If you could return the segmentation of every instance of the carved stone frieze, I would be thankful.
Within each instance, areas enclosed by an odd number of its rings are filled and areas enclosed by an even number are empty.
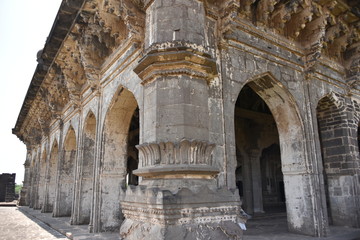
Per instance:
[[[327,57],[342,64],[345,51],[355,42],[360,42],[356,36],[360,33],[358,25],[359,19],[359,8],[353,5],[350,7],[346,1],[316,0],[287,1],[271,0],[261,0],[259,1],[248,0],[244,1],[227,1],[233,4],[231,9],[233,13],[227,14],[226,8],[217,7],[216,0],[206,5],[210,14],[207,14],[214,19],[222,19],[221,24],[219,28],[223,38],[227,39],[229,33],[235,31],[238,26],[237,21],[242,22],[247,21],[256,26],[281,35],[295,42],[303,48],[305,55],[304,59],[306,71],[311,71],[322,56]]]
[[[179,143],[167,142],[166,143],[162,142],[158,144],[156,143],[148,143],[136,146],[139,151],[140,157],[140,161],[143,167],[158,165],[185,164],[205,164],[211,166],[213,165],[211,154],[215,146],[214,144],[210,144],[206,142],[183,140],[182,139]]]
[[[136,146],[139,151],[139,161],[141,166],[138,170],[134,171],[134,174],[147,178],[197,178],[201,179],[214,177],[218,174],[219,170],[213,166],[212,156],[212,152],[215,146],[214,144],[210,144],[206,142],[183,140],[178,143],[169,142],[153,143],[148,143]]]

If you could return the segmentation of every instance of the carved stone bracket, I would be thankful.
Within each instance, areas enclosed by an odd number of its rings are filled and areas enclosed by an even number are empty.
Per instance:
[[[349,90],[354,89],[352,88],[359,89],[360,79],[360,43],[357,43],[353,45],[344,53],[345,66],[347,71],[347,77],[346,81],[349,86]]]
[[[212,178],[218,174],[219,170],[213,166],[212,156],[211,155],[215,145],[206,142],[183,140],[178,143],[167,142],[144,144],[136,146],[139,151],[139,156],[141,167],[140,169],[134,171],[134,174],[147,178]]]
[[[195,44],[179,41],[174,41],[155,45],[150,48],[134,70],[143,81],[143,84],[150,82],[161,76],[176,75],[187,75],[202,79],[209,81],[217,74],[216,63],[207,49],[201,46]]]

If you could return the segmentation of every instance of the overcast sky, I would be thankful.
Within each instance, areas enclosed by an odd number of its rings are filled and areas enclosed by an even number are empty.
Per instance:
[[[36,59],[36,53],[43,48],[47,37],[50,31],[60,5],[61,0],[0,0],[0,79],[1,83],[0,88],[0,167],[0,173],[16,173],[16,183],[22,183],[24,175],[24,170],[23,166],[26,156],[26,147],[11,131],[15,124],[25,96],[37,64]]]

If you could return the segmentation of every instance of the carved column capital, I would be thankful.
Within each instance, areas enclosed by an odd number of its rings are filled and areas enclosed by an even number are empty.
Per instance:
[[[212,157],[212,152],[216,145],[205,142],[197,141],[191,141],[184,139],[177,143],[172,142],[148,143],[136,146],[139,151],[139,157],[141,168],[133,172],[137,175],[147,178],[199,178],[203,179],[215,177],[219,171],[213,164]]]

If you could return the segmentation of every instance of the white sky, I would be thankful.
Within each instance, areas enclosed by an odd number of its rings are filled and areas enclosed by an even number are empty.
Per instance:
[[[0,173],[16,173],[16,183],[22,183],[24,175],[24,169],[23,165],[26,157],[26,147],[11,131],[15,124],[29,85],[37,64],[36,59],[36,55],[39,50],[43,48],[47,37],[50,32],[55,17],[60,6],[61,0],[0,0],[0,83]]]

